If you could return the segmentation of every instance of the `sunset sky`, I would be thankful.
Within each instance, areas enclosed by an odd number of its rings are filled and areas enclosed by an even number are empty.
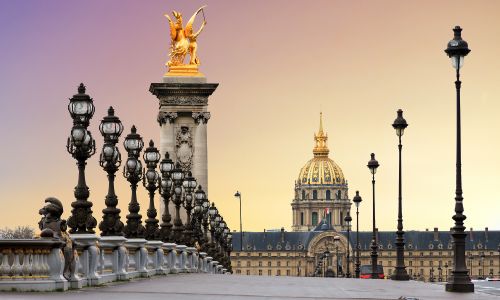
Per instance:
[[[341,167],[348,182],[350,199],[358,189],[363,199],[360,208],[361,230],[371,229],[371,175],[366,165],[373,151],[381,165],[377,173],[377,224],[380,230],[395,230],[397,213],[397,137],[391,125],[400,107],[409,125],[403,138],[403,177],[404,225],[406,230],[438,227],[447,231],[453,224],[455,177],[455,107],[454,70],[443,50],[453,35],[452,28],[457,24],[464,28],[462,35],[471,49],[462,70],[463,164],[464,203],[467,229],[500,229],[500,154],[500,100],[500,2],[493,1],[139,1],[114,0],[70,1],[0,0],[0,123],[2,130],[0,184],[0,227],[27,224],[35,227],[39,219],[38,210],[47,196],[56,196],[65,204],[64,218],[69,218],[77,176],[75,161],[66,151],[66,140],[72,125],[66,105],[80,83],[85,83],[97,109],[90,126],[99,152],[103,142],[97,126],[111,104],[126,127],[120,142],[121,152],[123,139],[134,123],[145,140],[154,139],[159,144],[158,101],[148,90],[151,82],[162,82],[169,45],[168,24],[163,14],[174,10],[184,13],[185,22],[196,9],[205,4],[206,28],[198,39],[201,70],[210,81],[220,84],[209,100],[208,147],[210,200],[215,202],[231,229],[239,229],[239,203],[233,196],[237,189],[242,193],[244,230],[259,231],[283,226],[289,231],[292,221],[291,206],[294,184],[300,169],[312,156],[313,136],[319,125],[319,112],[323,112],[325,129],[329,136],[330,157]],[[99,167],[97,153],[88,161],[87,178],[95,217],[101,221],[107,187],[106,173]],[[128,183],[118,171],[116,184],[123,223],[131,195]],[[146,215],[147,202],[146,190],[140,186],[141,214]]]

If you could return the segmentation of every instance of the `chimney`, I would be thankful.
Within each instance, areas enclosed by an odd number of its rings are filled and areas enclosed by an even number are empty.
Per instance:
[[[281,242],[284,242],[285,240],[285,231],[283,226],[281,229]]]
[[[474,240],[473,235],[473,229],[471,226],[470,231],[470,235],[469,233],[470,237],[470,241],[473,241]]]
[[[438,241],[439,239],[439,235],[438,228],[436,227],[434,227],[434,241]]]
[[[488,241],[488,227],[485,227],[485,243],[489,242]]]

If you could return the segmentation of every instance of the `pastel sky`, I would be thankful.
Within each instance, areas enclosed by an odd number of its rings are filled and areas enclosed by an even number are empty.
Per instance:
[[[360,206],[361,229],[368,230],[371,225],[371,177],[366,165],[373,151],[381,165],[377,173],[377,224],[380,230],[395,230],[397,211],[397,138],[391,125],[399,108],[403,109],[409,125],[403,138],[404,224],[406,230],[438,227],[444,231],[452,226],[455,182],[455,109],[454,71],[443,50],[453,35],[452,28],[457,24],[464,28],[463,35],[472,50],[462,70],[463,88],[463,180],[466,227],[500,229],[499,148],[500,112],[500,1],[208,1],[136,1],[0,0],[0,124],[2,129],[0,185],[0,227],[25,224],[35,226],[39,219],[38,210],[47,196],[59,197],[65,205],[65,218],[69,216],[77,174],[75,162],[64,148],[72,125],[66,106],[80,82],[84,82],[96,105],[96,112],[90,128],[97,140],[98,152],[103,145],[97,126],[111,104],[129,132],[133,123],[145,140],[160,141],[157,120],[158,101],[148,90],[150,82],[160,82],[165,71],[169,42],[165,13],[176,9],[188,17],[200,6],[208,4],[205,13],[208,24],[198,40],[201,69],[209,81],[221,84],[209,101],[209,199],[215,202],[232,229],[239,228],[239,209],[233,193],[240,189],[243,199],[243,222],[245,230],[259,230],[291,226],[291,204],[294,184],[300,169],[312,156],[313,134],[318,128],[319,111],[323,111],[325,128],[329,136],[330,157],[340,166],[349,182],[350,198],[358,189],[364,200]],[[108,180],[95,155],[88,161],[87,178],[96,219],[101,220]],[[129,183],[118,173],[117,191],[124,221],[130,196]],[[147,205],[146,191],[141,187],[139,195],[143,216]]]

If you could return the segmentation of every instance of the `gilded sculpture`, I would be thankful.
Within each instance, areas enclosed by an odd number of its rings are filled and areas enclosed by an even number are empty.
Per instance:
[[[204,76],[198,72],[198,67],[200,64],[200,60],[197,53],[198,48],[197,39],[207,23],[205,19],[203,9],[207,6],[203,6],[197,10],[189,20],[185,27],[183,27],[183,23],[182,14],[176,11],[171,12],[176,20],[174,22],[167,13],[165,16],[168,20],[170,30],[171,44],[169,55],[170,59],[167,63],[168,71],[166,76]],[[204,20],[199,30],[195,32],[193,28],[195,19],[200,12],[202,13]],[[189,53],[189,63],[185,64],[185,58]]]

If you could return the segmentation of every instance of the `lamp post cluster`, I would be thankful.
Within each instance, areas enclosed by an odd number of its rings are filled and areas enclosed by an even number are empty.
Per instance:
[[[173,242],[196,248],[201,251],[208,252],[227,269],[231,272],[230,255],[232,248],[232,234],[213,203],[211,207],[204,191],[189,171],[182,170],[179,164],[171,160],[168,152],[162,158],[152,139],[142,155],[144,166],[140,159],[144,144],[144,140],[133,125],[123,143],[127,156],[123,169],[123,175],[130,184],[131,194],[125,226],[120,219],[120,211],[114,185],[115,174],[121,166],[122,158],[117,146],[124,127],[111,106],[100,124],[99,130],[105,140],[99,158],[99,163],[108,176],[108,192],[105,198],[106,208],[103,209],[103,217],[99,225],[102,236],[124,236],[129,239],[160,240],[164,242]],[[68,109],[73,121],[73,126],[67,142],[67,150],[77,161],[79,174],[78,183],[75,189],[75,200],[72,204],[72,214],[68,220],[71,234],[93,234],[98,221],[92,216],[92,202],[88,201],[89,189],[85,180],[85,170],[86,162],[95,152],[95,142],[88,127],[95,110],[92,98],[86,94],[86,87],[81,83],[76,94],[70,100]],[[143,187],[149,192],[149,206],[147,210],[147,218],[143,224],[137,194],[138,183],[142,180]],[[164,205],[160,224],[155,206],[155,199],[158,192]],[[187,217],[184,225],[181,219],[181,206],[185,211]],[[169,208],[171,201],[175,208],[173,223]]]

